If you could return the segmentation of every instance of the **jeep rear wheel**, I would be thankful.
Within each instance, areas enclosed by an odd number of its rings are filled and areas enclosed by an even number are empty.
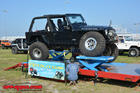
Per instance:
[[[106,48],[103,54],[105,56],[113,56],[115,58],[113,60],[108,62],[109,63],[114,61],[118,56],[119,52],[118,47],[114,44],[108,44],[110,45],[106,45]]]
[[[88,32],[83,35],[80,41],[79,48],[82,54],[86,56],[97,56],[102,55],[103,52],[105,48],[105,40],[103,36],[98,32],[95,32],[91,31],[93,32]]]
[[[140,54],[138,49],[136,48],[131,48],[129,51],[129,56],[134,57],[140,56],[138,55]]]
[[[29,50],[29,54],[31,58],[31,59],[36,60],[44,60],[48,58],[49,56],[49,51],[47,47],[44,43],[40,42],[35,42],[30,46]]]
[[[12,47],[12,51],[11,49],[12,53],[13,54],[18,54],[18,50],[17,47]]]

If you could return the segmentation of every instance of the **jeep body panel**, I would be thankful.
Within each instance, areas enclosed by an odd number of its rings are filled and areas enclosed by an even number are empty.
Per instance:
[[[38,40],[45,43],[46,45],[50,45],[48,47],[50,48],[57,45],[57,46],[62,47],[62,46],[66,47],[74,45],[74,46],[78,46],[79,43],[78,43],[80,39],[85,32],[81,31],[78,31],[74,33],[70,32],[72,31],[60,32],[50,32],[41,31],[37,32],[30,32],[26,33],[26,36],[30,38],[27,38],[28,43],[29,45],[33,43],[32,42],[38,41]]]

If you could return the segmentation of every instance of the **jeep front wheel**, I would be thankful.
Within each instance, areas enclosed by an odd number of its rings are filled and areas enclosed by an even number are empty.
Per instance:
[[[140,54],[138,49],[136,48],[131,48],[129,51],[129,56],[134,57],[140,56],[138,55]]]
[[[11,52],[12,50],[12,54],[18,54],[18,50],[17,47],[12,47]]]
[[[105,39],[99,32],[95,32],[91,31],[92,32],[88,32],[83,35],[80,41],[79,48],[82,54],[86,56],[98,56],[102,54],[105,48]]]
[[[29,49],[29,54],[31,58],[31,59],[36,60],[44,60],[48,58],[49,56],[49,51],[47,47],[44,43],[40,42],[35,42],[32,44],[31,45]]]

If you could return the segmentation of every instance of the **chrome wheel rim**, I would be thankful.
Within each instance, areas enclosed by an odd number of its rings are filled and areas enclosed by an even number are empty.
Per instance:
[[[130,54],[133,56],[137,55],[136,54],[136,53],[133,49]]]
[[[88,38],[85,42],[85,47],[86,49],[91,51],[94,50],[97,44],[97,42],[95,38]]]
[[[37,48],[36,47],[33,51],[33,53],[34,57],[39,58],[42,56],[41,50]]]

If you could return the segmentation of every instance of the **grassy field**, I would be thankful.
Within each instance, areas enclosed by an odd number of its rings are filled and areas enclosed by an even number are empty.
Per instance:
[[[107,79],[102,82],[98,82],[95,87],[93,83],[93,82],[89,80],[90,81],[83,80],[79,80],[79,84],[78,82],[77,86],[65,86],[65,83],[63,82],[57,82],[53,80],[49,80],[37,78],[30,78],[32,77],[25,78],[25,75],[18,69],[14,70],[4,71],[3,69],[16,64],[20,62],[26,62],[26,55],[24,54],[19,54],[15,55],[11,54],[11,53],[10,49],[6,50],[4,50],[0,49],[0,93],[3,91],[2,87],[3,85],[8,84],[26,83],[27,82],[33,83],[42,84],[43,88],[43,90],[41,91],[22,92],[25,93],[140,93],[140,87],[136,88],[137,87],[132,88],[128,87],[129,85],[129,83],[120,81],[112,80]],[[136,63],[140,64],[140,57],[133,57],[123,56],[119,56],[116,61],[116,62],[131,63]],[[3,90],[5,91],[7,91],[3,93],[16,93],[14,91],[13,89],[13,92],[10,90]]]

